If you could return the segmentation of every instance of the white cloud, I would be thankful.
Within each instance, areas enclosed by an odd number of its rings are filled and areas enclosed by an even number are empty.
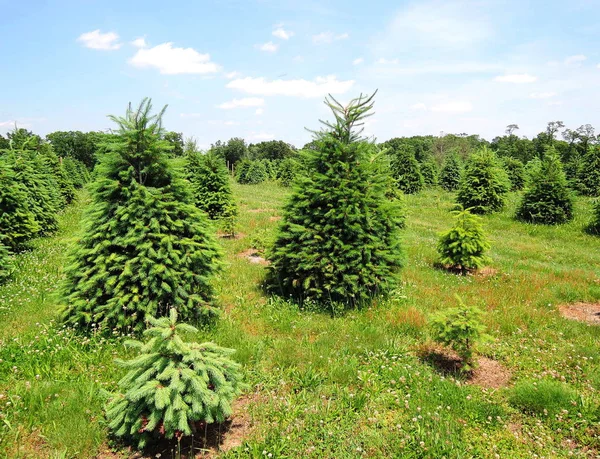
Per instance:
[[[224,109],[231,109],[245,107],[259,107],[264,105],[264,99],[253,97],[249,97],[251,98],[234,99],[230,101],[217,105],[217,108]]]
[[[264,113],[264,109],[262,108],[257,108],[255,112],[256,115],[262,115]]]
[[[11,120],[7,120],[9,121],[0,122],[0,127],[14,127],[16,122],[17,121]]]
[[[140,48],[146,48],[148,45],[144,37],[139,37],[132,41],[131,44],[132,45],[135,47]]]
[[[220,66],[210,61],[210,54],[201,54],[192,48],[174,48],[172,42],[168,42],[156,46],[152,48],[139,49],[133,57],[128,61],[132,65],[141,68],[146,68],[150,67],[157,68],[161,74],[205,74],[219,72]]]
[[[508,75],[503,75],[495,77],[494,81],[498,82],[507,83],[513,83],[517,84],[532,83],[537,81],[537,77],[527,74],[506,74]]]
[[[352,61],[352,64],[355,65],[359,65],[363,63],[364,63],[364,59],[361,57],[359,58],[357,58]]]
[[[422,103],[417,103],[410,106],[410,108],[414,110],[426,110],[427,108],[426,104]]]
[[[225,77],[228,79],[233,79],[241,76],[241,73],[237,71],[233,71],[225,74]]]
[[[465,113],[471,111],[473,108],[471,102],[461,101],[453,101],[451,102],[447,102],[436,105],[431,108],[431,112],[454,113]]]
[[[349,34],[347,33],[337,34],[337,35],[330,31],[326,31],[313,36],[312,39],[314,44],[331,44],[332,42],[349,38]]]
[[[290,38],[294,35],[294,33],[290,31],[286,31],[283,27],[277,27],[274,31],[273,29],[272,35],[276,37],[284,40],[288,40]]]
[[[81,34],[77,39],[77,41],[81,42],[85,47],[93,49],[104,50],[115,50],[120,48],[122,44],[118,43],[119,35],[113,32],[102,33],[99,28],[97,30]]]
[[[256,46],[259,50],[267,52],[276,52],[279,46],[279,45],[273,43],[273,42],[270,41],[263,44],[257,45]]]
[[[554,92],[543,92],[539,93],[531,93],[529,97],[533,99],[545,99],[554,97],[557,94]]]
[[[566,65],[571,65],[578,66],[588,58],[584,55],[580,54],[579,55],[575,55],[567,57],[564,61]]]
[[[317,77],[314,81],[309,81],[304,79],[288,80],[268,80],[262,77],[256,78],[250,78],[236,79],[228,83],[226,87],[232,89],[237,89],[246,93],[256,95],[270,96],[279,95],[308,98],[323,97],[329,93],[334,94],[342,94],[348,91],[354,84],[354,80],[341,81],[332,75],[324,77]]]

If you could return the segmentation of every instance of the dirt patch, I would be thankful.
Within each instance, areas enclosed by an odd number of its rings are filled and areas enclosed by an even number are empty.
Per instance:
[[[468,384],[476,385],[481,387],[495,389],[507,386],[511,378],[511,372],[499,362],[482,356],[477,359],[477,365],[475,369],[466,373],[461,373],[462,361],[454,351],[449,350],[439,347],[429,347],[418,350],[418,354],[421,359],[432,366],[442,374],[456,377],[463,380]]]
[[[250,263],[259,264],[264,266],[269,265],[269,261],[262,257],[256,249],[248,249],[248,250],[241,252],[237,254],[239,257],[246,258]]]
[[[600,325],[600,303],[577,303],[573,304],[559,306],[559,310],[562,316],[568,319],[576,320],[596,325]]]
[[[499,272],[497,269],[489,267],[484,267],[472,273],[472,274],[477,277],[485,278],[492,277],[496,276]]]
[[[468,381],[469,384],[477,385],[481,387],[491,388],[495,389],[507,386],[511,378],[511,372],[499,362],[485,357],[480,357],[478,360],[478,366],[472,373]]]
[[[283,218],[280,216],[271,216],[270,218],[269,216],[269,221],[273,222],[278,221],[279,221]]]
[[[486,278],[495,276],[500,272],[496,269],[491,267],[485,267],[478,269],[463,268],[459,266],[447,265],[437,262],[433,264],[435,268],[452,273],[453,274],[468,276],[468,275],[476,277]]]
[[[181,459],[206,458],[216,458],[219,454],[240,446],[253,430],[254,426],[249,410],[250,405],[259,400],[260,395],[256,393],[242,396],[234,403],[232,416],[229,420],[221,424],[217,423],[205,426],[192,437],[181,439]],[[176,439],[171,441],[164,441],[148,449],[142,453],[136,453],[129,458],[133,459],[147,459],[159,457],[166,458],[176,457],[178,447]],[[121,456],[99,456],[99,458],[116,458]]]
[[[246,237],[246,233],[238,232],[233,235],[233,236],[230,234],[226,234],[218,230],[217,235],[220,238],[227,239],[231,239],[235,240],[242,239]]]

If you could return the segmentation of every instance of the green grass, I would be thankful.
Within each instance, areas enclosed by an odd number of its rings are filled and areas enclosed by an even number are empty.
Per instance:
[[[266,269],[239,254],[251,248],[262,250],[274,234],[288,190],[273,184],[233,187],[240,204],[239,239],[220,239],[226,251],[226,268],[215,285],[224,313],[217,325],[196,338],[239,349],[235,356],[244,365],[253,400],[248,409],[255,426],[242,446],[226,453],[222,457],[409,458],[444,457],[594,457],[599,453],[600,328],[561,318],[557,305],[577,301],[600,301],[600,240],[581,231],[591,217],[591,200],[577,199],[575,221],[559,227],[528,226],[512,219],[519,195],[512,194],[506,210],[483,218],[492,243],[490,267],[498,271],[491,277],[460,277],[434,268],[438,234],[452,225],[453,194],[431,189],[407,198],[407,228],[403,237],[408,255],[398,291],[368,308],[335,317],[314,311],[304,311],[282,299],[266,297],[260,287]],[[57,312],[55,294],[69,248],[77,234],[82,201],[62,214],[60,234],[36,241],[34,250],[16,257],[17,269],[13,280],[0,288],[0,453],[8,457],[94,457],[109,444],[102,416],[102,389],[113,389],[122,372],[112,361],[125,353],[121,341],[79,337],[55,324]],[[508,388],[485,389],[442,375],[417,357],[419,348],[428,341],[427,322],[431,312],[456,305],[455,295],[485,311],[484,321],[495,341],[482,346],[481,353],[502,363],[513,374]]]

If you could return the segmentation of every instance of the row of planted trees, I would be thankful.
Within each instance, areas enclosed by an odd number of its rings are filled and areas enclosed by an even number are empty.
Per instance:
[[[7,148],[0,149],[0,281],[7,278],[11,271],[11,254],[27,248],[28,242],[36,237],[50,235],[58,229],[57,214],[74,199],[76,188],[80,188],[89,178],[88,170],[83,164],[72,158],[61,158],[56,155],[50,144],[42,142],[40,138],[22,129],[16,129],[8,135]]]
[[[210,343],[185,343],[179,333],[196,331],[178,320],[208,325],[220,316],[211,282],[222,270],[222,256],[210,219],[226,219],[235,212],[227,169],[220,154],[188,152],[186,163],[187,180],[174,169],[162,124],[163,111],[153,115],[150,100],[144,100],[138,108],[129,107],[124,117],[110,117],[119,128],[96,170],[96,179],[91,189],[93,202],[84,217],[83,232],[72,253],[62,291],[62,322],[85,333],[147,334],[147,343],[133,342],[139,356],[121,364],[129,370],[119,384],[120,391],[110,398],[106,414],[113,433],[142,447],[155,438],[181,438],[231,414],[231,402],[242,390],[240,367],[230,359],[231,351]],[[387,158],[375,144],[361,137],[362,120],[371,113],[374,97],[360,97],[343,106],[332,99],[326,101],[336,119],[315,135],[312,147],[305,154],[303,171],[284,210],[283,220],[268,256],[271,262],[266,280],[267,290],[301,302],[312,302],[332,311],[368,304],[375,296],[384,295],[395,287],[404,259],[401,234],[404,223],[402,204]],[[460,174],[461,191],[472,187],[471,193],[458,191],[458,201],[477,212],[497,209],[508,187],[506,175],[490,152],[484,150],[470,159],[464,174]],[[477,218],[468,211],[458,212],[455,227],[443,236],[439,245],[441,263],[465,271],[482,266],[488,245]],[[447,331],[453,327],[452,320],[439,334],[441,341],[454,343]],[[477,177],[488,177],[488,185],[480,186]],[[472,329],[476,335],[481,330],[476,322]]]

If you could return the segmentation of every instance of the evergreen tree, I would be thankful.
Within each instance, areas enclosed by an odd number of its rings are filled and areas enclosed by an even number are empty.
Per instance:
[[[75,188],[82,188],[89,180],[89,172],[83,163],[79,161],[69,157],[64,157],[62,161],[67,176]]]
[[[187,176],[192,185],[193,195],[196,206],[207,213],[211,219],[217,219],[224,215],[226,207],[233,205],[235,207],[228,170],[222,158],[215,153],[210,151],[204,155],[197,152],[191,152],[187,154]]]
[[[533,223],[554,224],[559,224],[567,222],[573,219],[573,201],[562,165],[554,149],[550,147],[542,160],[540,167],[534,171],[530,179],[517,212],[517,219]]]
[[[421,191],[424,185],[424,180],[420,170],[419,164],[414,155],[413,151],[405,146],[403,146],[391,152],[391,168],[397,184],[398,188],[407,194],[413,194]]]
[[[511,184],[511,191],[516,191],[522,189],[525,183],[525,168],[522,162],[515,158],[510,157],[506,157],[502,159],[504,168],[507,173],[509,180]]]
[[[590,149],[583,159],[579,176],[579,180],[581,184],[581,191],[588,196],[600,196],[600,146],[595,147]]]
[[[244,175],[239,177],[238,182],[242,184],[258,184],[263,182],[269,178],[267,170],[263,161],[259,160],[255,160],[253,161],[249,161],[249,165],[248,165]]]
[[[567,180],[571,189],[581,193],[585,193],[584,186],[582,182],[583,159],[579,153],[576,151],[564,165],[564,169]]]
[[[235,175],[237,182],[242,184],[247,183],[246,178],[248,171],[252,163],[252,161],[246,158],[244,158],[236,164],[235,169]]]
[[[400,228],[402,224],[401,205],[399,201],[387,199],[391,175],[385,159],[374,144],[361,138],[362,129],[356,130],[371,112],[374,94],[369,97],[361,96],[344,107],[332,98],[324,101],[336,118],[335,123],[323,122],[327,130],[315,134],[314,149],[305,151],[306,172],[299,177],[294,191],[285,207],[283,219],[274,244],[268,255],[271,261],[267,282],[268,286],[286,296],[291,296],[301,301],[309,299],[332,308],[357,306],[366,303],[376,294],[386,292],[396,284],[396,271],[402,266],[402,251],[400,243]]]
[[[505,203],[506,195],[510,187],[508,176],[505,171],[501,166],[494,152],[486,147],[471,155],[466,165],[461,181],[457,196],[458,203],[476,213],[487,213],[497,211],[502,209]]]
[[[119,134],[97,167],[98,178],[92,189],[93,202],[84,219],[84,232],[71,257],[71,264],[66,270],[66,279],[63,287],[64,321],[71,326],[89,327],[93,324],[108,330],[113,329],[124,332],[131,328],[138,332],[143,330],[146,316],[165,316],[170,307],[176,307],[183,319],[206,320],[216,312],[213,302],[210,281],[219,265],[220,252],[205,214],[194,206],[188,184],[174,169],[168,157],[168,143],[160,138],[163,134],[162,117],[165,109],[151,116],[151,101],[145,98],[136,110],[130,104],[125,117],[110,117],[118,126]]]
[[[26,188],[17,178],[12,164],[5,154],[0,157],[0,234],[3,238],[2,243],[12,250],[17,250],[22,248],[25,243],[39,232],[39,225],[29,207],[30,200]]]
[[[424,185],[430,187],[434,187],[438,185],[439,179],[439,173],[437,164],[432,156],[428,156],[420,165],[420,171],[424,181]]]
[[[587,232],[594,235],[600,235],[600,199],[597,199],[594,203],[594,209],[593,216],[592,220],[586,228]]]
[[[153,440],[164,438],[177,440],[203,430],[203,425],[225,421],[232,413],[232,402],[241,392],[243,385],[240,365],[228,358],[235,350],[220,347],[212,343],[187,343],[182,340],[180,333],[197,333],[197,329],[184,323],[177,323],[177,312],[172,308],[169,317],[158,319],[147,317],[151,327],[143,333],[150,338],[146,343],[129,340],[128,345],[138,350],[138,356],[130,361],[116,361],[129,371],[119,382],[120,393],[109,401],[106,412],[109,427],[117,437],[136,443],[141,450]]]
[[[462,164],[460,158],[457,153],[453,152],[445,157],[445,159],[440,174],[439,180],[441,187],[448,191],[453,191],[458,189],[462,173]]]
[[[287,187],[291,186],[295,179],[298,173],[300,167],[296,160],[292,158],[287,158],[279,161],[279,166],[277,174],[277,178],[282,186]]]
[[[33,215],[38,227],[39,234],[46,235],[53,233],[58,229],[58,225],[57,214],[60,207],[61,199],[60,195],[57,191],[57,185],[47,164],[34,152],[23,150],[20,151],[12,150],[6,154],[6,160],[11,162],[13,170],[17,181],[21,183],[26,191],[27,199],[27,206]]]
[[[478,269],[488,262],[489,258],[484,254],[491,247],[481,225],[481,218],[473,214],[467,209],[460,209],[452,212],[455,218],[455,224],[450,230],[442,234],[438,243],[438,251],[440,255],[440,263],[452,269],[460,270],[461,274],[465,274],[469,271]]]

